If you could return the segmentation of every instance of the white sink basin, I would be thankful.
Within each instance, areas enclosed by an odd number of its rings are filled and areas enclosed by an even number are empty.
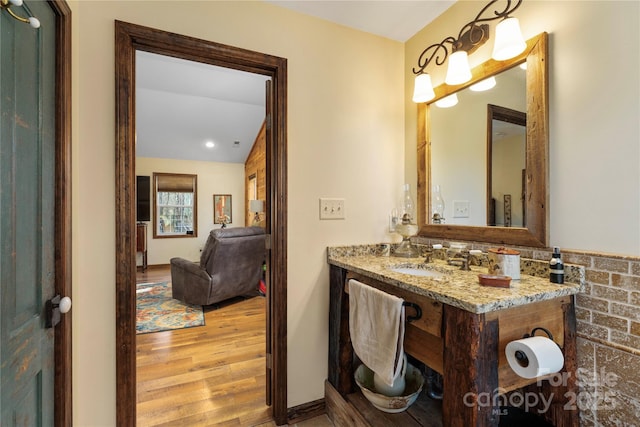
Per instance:
[[[410,275],[415,276],[427,277],[438,278],[442,277],[444,274],[440,272],[432,270],[422,268],[412,267],[396,267],[392,268],[388,270],[398,273]]]

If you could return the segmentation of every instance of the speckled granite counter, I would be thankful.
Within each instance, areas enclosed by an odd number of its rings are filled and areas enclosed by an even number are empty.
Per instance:
[[[478,274],[487,273],[487,268],[483,266],[471,266],[471,271],[461,271],[459,267],[447,265],[443,260],[437,260],[425,265],[423,257],[414,259],[380,255],[381,245],[365,245],[361,246],[339,247],[327,248],[328,263],[345,269],[398,287],[474,313],[483,313],[579,293],[582,289],[584,282],[584,268],[577,266],[564,266],[567,270],[565,285],[553,284],[545,277],[537,277],[529,274],[546,273],[546,268],[528,260],[521,260],[523,273],[519,281],[511,281],[511,288],[498,288],[482,286],[478,283]],[[443,273],[438,277],[423,277],[393,272],[390,268],[407,266],[424,268]]]

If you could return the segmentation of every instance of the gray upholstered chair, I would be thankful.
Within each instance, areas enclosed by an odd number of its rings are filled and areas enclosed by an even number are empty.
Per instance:
[[[202,251],[200,264],[180,258],[174,258],[170,260],[171,266],[172,292],[173,298],[195,305],[210,305],[237,296],[251,296],[258,295],[257,289],[261,275],[263,262],[265,258],[265,238],[264,229],[260,227],[239,227],[212,230]]]

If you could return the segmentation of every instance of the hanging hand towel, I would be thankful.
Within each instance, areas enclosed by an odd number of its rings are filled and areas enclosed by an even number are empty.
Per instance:
[[[402,299],[384,292],[355,280],[351,279],[349,283],[349,327],[354,350],[362,362],[381,377],[385,383],[392,385],[394,380],[401,373],[403,355],[404,325],[404,309]]]

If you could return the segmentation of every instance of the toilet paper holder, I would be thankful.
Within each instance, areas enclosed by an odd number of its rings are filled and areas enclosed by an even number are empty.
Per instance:
[[[561,348],[559,344],[554,340],[553,336],[549,330],[545,328],[541,327],[536,327],[532,329],[531,334],[524,334],[522,338],[529,338],[535,336],[536,331],[541,331],[545,333],[549,339],[553,341],[560,348]],[[519,350],[514,353],[514,355],[518,364],[523,367],[527,367],[529,364],[529,360],[525,353]]]

